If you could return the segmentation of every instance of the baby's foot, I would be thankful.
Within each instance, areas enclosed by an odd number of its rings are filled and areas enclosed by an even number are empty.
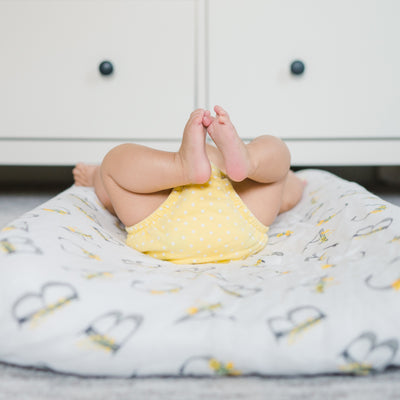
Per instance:
[[[178,153],[182,161],[183,169],[189,183],[200,184],[207,182],[211,174],[211,166],[206,151],[206,146],[205,141],[207,132],[203,124],[203,120],[204,110],[198,109],[191,114],[185,127],[181,146]]]
[[[82,163],[78,163],[73,170],[73,175],[75,183],[76,186],[80,186],[93,187],[94,185],[94,179],[95,173],[97,169],[99,167],[95,165],[90,165]]]
[[[208,132],[223,156],[225,165],[226,173],[231,180],[239,182],[247,178],[251,167],[249,156],[245,145],[237,133],[226,111],[221,106],[215,106],[216,118],[211,117],[209,113],[204,114],[203,123],[207,128]]]

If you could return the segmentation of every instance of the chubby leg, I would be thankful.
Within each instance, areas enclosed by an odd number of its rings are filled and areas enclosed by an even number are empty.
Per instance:
[[[110,200],[101,179],[100,172],[100,165],[90,165],[82,163],[78,163],[73,170],[73,175],[76,186],[94,187],[97,196],[105,208],[110,212],[115,215],[115,211],[113,208]]]
[[[181,146],[178,152],[167,152],[132,143],[118,146],[111,150],[105,157],[101,166],[101,175],[103,179],[111,179],[125,190],[136,193],[147,194],[172,188],[177,186],[195,183],[204,183],[210,178],[211,168],[205,149],[205,143],[206,131],[202,123],[203,110],[196,110],[191,115],[186,125],[183,136]]]
[[[270,183],[275,182],[285,177],[290,168],[290,154],[288,149],[284,142],[273,136],[266,135],[258,137],[247,145],[241,140],[227,113],[221,106],[215,106],[216,117],[211,117],[210,112],[205,112],[203,122],[221,154],[226,173],[232,181],[239,182],[247,178],[254,180],[261,183]]]
[[[248,179],[241,182],[232,182],[236,191],[243,201],[252,212],[264,225],[269,226],[274,222],[278,214],[288,211],[298,204],[302,197],[304,187],[304,183],[290,170],[286,177],[276,182],[270,183],[261,183]]]
[[[194,183],[200,184],[205,182],[209,179],[211,172],[210,162],[207,156],[205,144],[206,130],[202,122],[205,110],[198,109],[192,113],[185,127],[182,140],[181,146],[178,152],[166,152],[135,144],[123,144],[111,150],[104,159],[100,167],[93,172],[93,183],[99,198],[109,211],[114,212],[126,226],[130,226],[142,220],[160,206],[167,197],[173,187]],[[78,171],[75,171],[74,176],[78,176]]]
[[[207,147],[210,159],[221,169],[225,172],[231,180],[235,189],[244,202],[260,221],[266,225],[270,225],[278,214],[289,210],[295,206],[301,199],[304,186],[303,182],[290,171],[290,154],[286,145],[278,138],[271,136],[260,136],[248,144],[244,144],[237,133],[226,111],[217,105],[214,109],[217,117],[211,117],[210,113],[206,112],[203,118],[203,122],[217,147]]]

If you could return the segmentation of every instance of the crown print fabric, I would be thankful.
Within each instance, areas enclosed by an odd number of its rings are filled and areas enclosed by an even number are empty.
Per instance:
[[[400,365],[400,208],[388,203],[356,184],[319,170],[305,170],[297,173],[308,182],[302,201],[292,210],[279,216],[269,231],[269,242],[261,252],[244,260],[221,264],[178,265],[148,257],[125,245],[126,232],[117,219],[103,209],[92,189],[74,186],[6,226],[0,234],[0,362],[89,376],[205,376],[257,374],[266,375],[283,375],[337,373],[367,374]]]

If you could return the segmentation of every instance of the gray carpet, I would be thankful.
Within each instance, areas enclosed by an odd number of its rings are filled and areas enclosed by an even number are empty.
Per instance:
[[[306,400],[322,399],[381,400],[400,399],[400,369],[395,369],[371,376],[329,376],[281,378],[244,377],[205,379],[192,378],[100,379],[61,375],[50,372],[15,367],[0,363],[0,400],[48,400],[52,399],[66,400],[85,399],[108,400],[142,399],[151,400],[181,400],[208,399],[251,400],[261,399]],[[14,219],[54,196],[57,192],[50,190],[37,192],[20,190],[0,193],[0,229]],[[400,195],[398,191],[387,190],[375,192],[394,204],[400,205]]]
[[[195,378],[101,379],[83,378],[72,376],[65,376],[47,372],[13,367],[0,364],[0,400],[54,400],[87,400],[114,400],[135,399],[158,400],[195,400],[204,399],[255,400],[262,399],[303,400],[325,399],[378,400],[400,399],[400,370],[389,370],[384,373],[371,376],[352,377],[348,376],[331,376],[280,378],[242,377],[205,379]]]
[[[0,193],[0,230],[8,223],[41,204],[58,194],[59,190],[44,189],[38,190],[31,189],[29,190],[16,189],[12,190],[8,190]]]

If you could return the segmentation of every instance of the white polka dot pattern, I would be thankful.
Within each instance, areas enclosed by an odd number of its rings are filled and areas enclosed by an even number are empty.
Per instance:
[[[224,262],[244,258],[261,250],[267,242],[268,238],[267,234],[268,228],[261,223],[256,218],[248,209],[234,190],[229,179],[213,165],[211,180],[207,183],[202,185],[188,185],[175,188],[164,203],[153,213],[143,221],[127,229],[128,233],[127,244],[137,250],[156,258],[184,264],[195,263]]]

